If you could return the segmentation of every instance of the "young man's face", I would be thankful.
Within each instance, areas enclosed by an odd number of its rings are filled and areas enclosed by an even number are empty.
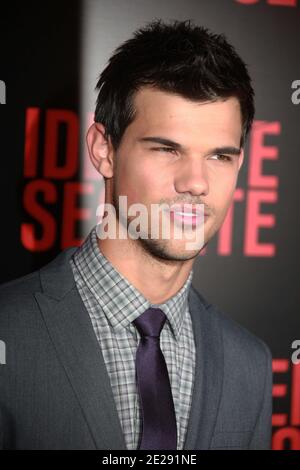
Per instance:
[[[117,151],[114,155],[113,187],[111,197],[117,210],[119,195],[127,196],[128,207],[135,203],[144,204],[151,215],[151,204],[165,204],[176,209],[182,204],[204,204],[204,212],[209,215],[204,222],[204,247],[218,230],[223,222],[233,197],[238,175],[243,159],[243,150],[239,148],[242,130],[240,106],[238,100],[232,97],[224,101],[196,103],[179,96],[144,86],[135,96],[134,101],[136,116],[133,122],[127,127]],[[187,249],[187,242],[195,239],[189,238],[174,239],[174,237],[153,239],[149,238],[134,240],[143,246],[145,250],[157,257],[169,260],[188,260],[198,255],[201,249]],[[172,213],[171,224],[185,223],[191,219],[185,217],[183,222],[179,211]],[[214,150],[223,147],[232,147],[241,150],[238,156],[229,151]],[[181,146],[177,149],[172,145],[159,143],[154,140],[159,138],[174,142]],[[187,223],[188,230],[195,232],[202,226]],[[170,217],[170,213],[163,211],[159,220],[162,224],[162,217]],[[149,217],[149,235],[152,222]],[[135,217],[128,217],[128,223]]]

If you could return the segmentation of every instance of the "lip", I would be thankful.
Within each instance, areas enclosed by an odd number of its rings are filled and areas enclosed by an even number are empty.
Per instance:
[[[183,206],[173,206],[167,211],[170,215],[170,220],[179,222],[187,226],[195,226],[199,225],[207,220],[209,214],[197,209],[193,208],[189,210],[184,210]]]
[[[204,215],[208,216],[208,213],[203,212],[203,207],[200,208],[196,206],[196,207],[191,204],[175,204],[171,206],[170,207],[169,211],[171,212],[180,213],[184,213],[185,215],[192,214],[196,216],[204,214]]]

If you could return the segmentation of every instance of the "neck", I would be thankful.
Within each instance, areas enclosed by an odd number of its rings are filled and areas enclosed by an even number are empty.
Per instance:
[[[187,279],[192,268],[193,260],[175,261],[170,261],[158,258],[147,252],[138,240],[129,239],[98,239],[98,244],[99,248],[103,254],[111,263],[118,272],[122,275],[153,304],[163,303],[178,292],[182,287]]]

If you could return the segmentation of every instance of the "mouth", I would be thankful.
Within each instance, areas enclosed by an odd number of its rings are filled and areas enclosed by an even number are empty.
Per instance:
[[[191,207],[193,205],[189,204],[184,206],[180,205],[175,205],[171,206],[169,210],[167,211],[170,215],[170,219],[173,221],[178,222],[187,226],[197,226],[205,222],[209,216],[209,214],[203,211],[203,208],[195,207]]]

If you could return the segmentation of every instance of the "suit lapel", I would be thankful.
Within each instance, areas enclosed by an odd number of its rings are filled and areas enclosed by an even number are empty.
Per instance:
[[[216,421],[221,396],[224,366],[223,365],[223,346],[221,332],[217,317],[212,310],[212,307],[206,307],[201,300],[197,292],[191,287],[189,295],[189,306],[193,327],[196,351],[196,361],[194,385],[190,415],[184,449],[195,450],[209,449]]]
[[[39,305],[50,336],[55,348],[73,389],[88,425],[97,449],[127,449],[114,400],[109,378],[102,353],[92,326],[91,320],[78,292],[74,280],[71,268],[68,261],[75,249],[71,248],[63,252],[48,265],[40,270],[41,282],[44,292],[36,292],[35,297]]]

